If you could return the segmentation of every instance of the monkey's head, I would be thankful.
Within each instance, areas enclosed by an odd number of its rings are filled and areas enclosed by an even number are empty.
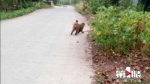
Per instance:
[[[85,23],[82,23],[83,28],[85,25]]]

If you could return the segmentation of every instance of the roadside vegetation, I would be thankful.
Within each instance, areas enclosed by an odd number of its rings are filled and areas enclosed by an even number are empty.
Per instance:
[[[50,5],[41,1],[35,0],[37,1],[23,0],[12,0],[14,1],[8,0],[2,0],[1,6],[0,6],[2,11],[1,12],[1,16],[0,20],[8,19],[24,15],[32,12],[38,9],[42,8],[46,8],[51,7]]]
[[[76,10],[80,13],[86,16],[90,15],[92,17],[88,18],[90,23],[91,28],[90,33],[90,41],[93,42],[91,47],[90,45],[91,50],[92,48],[93,60],[93,66],[96,70],[96,84],[111,84],[115,82],[115,71],[119,69],[120,70],[125,70],[126,67],[130,66],[132,69],[137,70],[141,70],[142,72],[142,83],[147,82],[145,83],[150,83],[150,30],[150,0],[138,0],[138,2],[135,1],[137,0],[83,0],[83,2],[80,2],[75,5]],[[122,84],[122,82],[118,83]],[[131,84],[135,84],[137,83],[133,83]]]
[[[60,5],[60,4],[67,5],[71,5],[76,4],[80,1],[78,0],[57,0],[57,4]]]

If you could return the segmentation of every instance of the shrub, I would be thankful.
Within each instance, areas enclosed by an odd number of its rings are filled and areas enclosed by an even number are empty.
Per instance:
[[[90,3],[90,7],[93,14],[95,14],[97,10],[97,8],[105,4],[104,1],[95,0],[91,0]]]
[[[133,0],[120,0],[119,3],[119,5],[125,7],[126,8],[132,5],[133,4]]]
[[[143,11],[144,7],[144,5],[142,4],[138,4],[136,7],[136,11]]]
[[[102,6],[109,7],[111,5],[112,1],[110,0],[92,0],[88,3],[90,3],[90,7],[93,14],[96,14],[97,8]]]
[[[81,2],[80,2],[76,4],[75,7],[76,10],[83,15],[87,15],[92,13],[91,12],[88,6],[87,7],[84,11],[83,9],[85,8],[85,3]],[[87,5],[87,4],[86,3],[86,5]]]
[[[75,9],[80,13],[82,14],[83,9],[84,7],[84,3],[81,2],[75,5]]]
[[[10,12],[1,12],[1,19],[0,17],[1,20],[13,18],[19,16],[26,14],[27,14],[36,10],[37,9],[42,8],[46,8],[51,6],[47,4],[42,2],[37,2],[33,4],[32,3],[33,7],[27,8],[25,9],[23,8],[19,10],[17,10]]]
[[[96,44],[99,45],[103,46],[103,50],[111,50],[118,51],[126,53],[131,49],[138,49],[142,51],[143,52],[149,49],[150,49],[150,21],[149,23],[150,17],[150,13],[137,12],[130,9],[123,10],[123,11],[118,8],[111,7],[107,8],[103,7],[99,7],[96,15],[96,19],[94,21],[93,19],[92,25],[95,27],[91,35],[91,37],[95,39],[96,40]]]

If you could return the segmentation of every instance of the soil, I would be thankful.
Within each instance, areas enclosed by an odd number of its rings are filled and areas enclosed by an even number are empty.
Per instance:
[[[142,84],[150,84],[150,57],[148,57],[144,59],[134,57],[133,58],[127,57],[126,57],[122,54],[123,55],[119,55],[115,57],[110,58],[112,57],[110,55],[106,55],[108,54],[106,53],[110,51],[105,51],[99,50],[99,47],[95,45],[95,43],[94,39],[90,38],[90,35],[88,35],[87,37],[88,43],[89,41],[91,45],[88,47],[91,48],[92,58],[93,63],[93,67],[95,70],[95,74],[96,74],[94,78],[95,78],[95,83],[93,84],[123,84],[120,82],[116,82],[116,70],[125,70],[127,66],[128,67],[131,67],[132,71],[134,68],[134,70],[138,70],[142,71],[140,80],[142,81]],[[130,62],[131,58],[133,62]],[[148,51],[147,53],[149,53]],[[140,57],[140,54],[139,55]]]

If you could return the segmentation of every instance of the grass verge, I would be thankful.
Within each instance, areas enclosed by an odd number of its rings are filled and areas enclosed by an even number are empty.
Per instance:
[[[45,3],[41,2],[35,2],[37,3],[33,3],[33,6],[29,8],[24,9],[16,10],[9,12],[4,12],[6,11],[1,12],[0,16],[1,15],[0,21],[1,20],[10,19],[16,17],[24,15],[32,12],[38,9],[51,7],[51,6]]]

